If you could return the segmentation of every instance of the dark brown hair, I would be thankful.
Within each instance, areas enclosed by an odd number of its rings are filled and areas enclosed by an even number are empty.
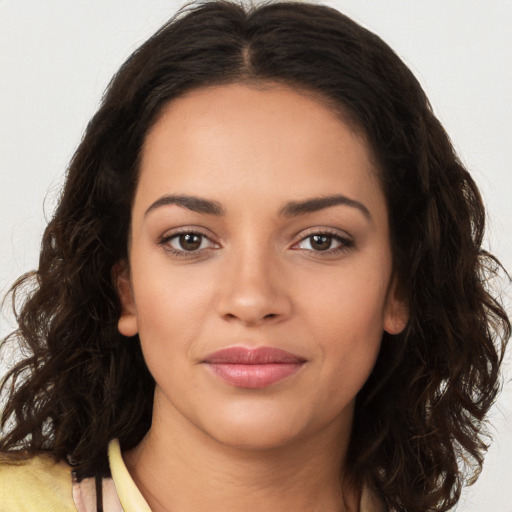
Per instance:
[[[229,2],[212,2],[183,10],[130,57],[113,79],[70,164],[61,200],[44,234],[38,270],[19,279],[12,288],[13,303],[18,303],[18,329],[3,341],[21,344],[27,356],[10,370],[2,384],[7,400],[1,422],[4,429],[0,450],[24,449],[27,456],[45,449],[59,459],[74,458],[85,475],[105,462],[108,441],[118,437],[124,450],[139,444],[151,423],[154,382],[145,365],[137,336],[127,340],[116,331],[121,307],[112,280],[112,268],[126,256],[131,205],[137,181],[139,154],[145,137],[164,105],[184,92],[214,84],[276,82],[306,91],[328,104],[367,138],[379,168],[389,210],[395,273],[410,310],[410,319],[404,332],[396,336],[384,335],[381,352],[372,374],[358,397],[348,463],[355,482],[368,485],[392,511],[446,511],[458,501],[462,485],[479,472],[486,446],[481,424],[499,389],[499,367],[511,326],[503,309],[489,292],[489,281],[501,268],[496,259],[482,249],[485,211],[475,183],[458,159],[417,80],[384,41],[332,8],[304,3],[272,3],[249,8]]]

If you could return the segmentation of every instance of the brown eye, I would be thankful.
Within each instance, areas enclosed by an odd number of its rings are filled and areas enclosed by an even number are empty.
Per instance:
[[[198,249],[201,247],[203,236],[193,233],[183,233],[185,234],[180,234],[177,238],[178,243],[180,247],[179,248],[186,251],[193,251]]]
[[[333,241],[333,236],[329,235],[320,234],[316,234],[309,237],[310,241],[310,245],[313,250],[318,251],[324,251],[330,249]]]
[[[308,251],[312,253],[320,253],[333,254],[341,252],[354,246],[354,242],[350,239],[336,234],[332,234],[328,232],[317,232],[304,237],[299,243],[294,246],[294,248]]]
[[[159,244],[174,257],[182,257],[180,258],[191,257],[189,258],[204,256],[211,250],[220,248],[220,245],[214,242],[206,235],[200,232],[184,231],[164,236],[159,240]]]
[[[168,247],[178,253],[190,253],[216,246],[214,245],[208,237],[200,233],[190,232],[183,232],[162,239],[161,244]]]

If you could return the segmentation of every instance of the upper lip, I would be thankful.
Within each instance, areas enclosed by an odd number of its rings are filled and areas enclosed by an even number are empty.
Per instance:
[[[278,348],[262,346],[264,347],[251,348],[237,346],[230,347],[216,351],[210,354],[205,358],[204,362],[214,364],[241,364],[252,365],[275,364],[295,364],[304,363],[306,359],[290,352]]]

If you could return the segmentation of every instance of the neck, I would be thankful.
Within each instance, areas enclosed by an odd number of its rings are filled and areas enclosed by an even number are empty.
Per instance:
[[[299,512],[355,512],[359,510],[359,493],[348,484],[341,474],[349,435],[349,425],[340,433],[340,426],[336,422],[307,439],[299,439],[286,445],[261,449],[247,449],[221,444],[197,428],[183,425],[174,418],[170,424],[155,411],[152,427],[142,442],[132,450],[123,455],[128,469],[153,512],[178,512],[192,510],[196,512],[238,512],[242,511],[261,512],[287,512],[291,510]]]

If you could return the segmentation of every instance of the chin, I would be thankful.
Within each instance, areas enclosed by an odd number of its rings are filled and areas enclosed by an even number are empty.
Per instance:
[[[305,425],[298,421],[295,413],[287,414],[283,409],[277,411],[275,407],[270,410],[259,407],[251,407],[245,410],[223,412],[215,418],[210,416],[206,422],[201,426],[203,431],[213,439],[226,446],[230,446],[235,449],[241,449],[251,451],[258,451],[276,449],[292,444],[304,435]]]
[[[216,434],[216,439],[219,443],[237,450],[251,451],[258,452],[281,449],[291,445],[301,438],[296,432],[282,431],[278,429],[258,428],[255,426],[248,426],[239,428],[227,429]]]

